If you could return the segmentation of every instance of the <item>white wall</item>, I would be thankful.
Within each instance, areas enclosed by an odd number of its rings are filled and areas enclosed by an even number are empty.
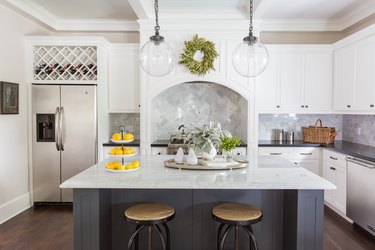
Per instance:
[[[0,81],[6,81],[19,83],[19,105],[19,115],[0,115],[0,223],[4,222],[5,220],[28,207],[30,203],[29,195],[28,158],[28,113],[28,87],[25,81],[25,48],[23,36],[27,34],[42,34],[46,35],[50,33],[43,28],[22,17],[6,7],[0,5]]]

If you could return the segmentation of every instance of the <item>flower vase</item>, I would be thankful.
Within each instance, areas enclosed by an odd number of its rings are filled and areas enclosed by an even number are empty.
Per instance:
[[[233,160],[234,153],[232,148],[231,150],[223,150],[223,154],[227,162],[232,162]]]
[[[208,152],[201,152],[201,156],[205,159],[212,161],[217,154],[217,151],[213,144],[211,142],[210,147],[210,151]]]

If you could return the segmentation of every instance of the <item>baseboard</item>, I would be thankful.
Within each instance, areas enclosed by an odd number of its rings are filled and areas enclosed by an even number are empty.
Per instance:
[[[348,222],[352,224],[353,224],[353,221],[340,211],[333,205],[326,201],[325,200],[324,204],[333,211],[344,219]]]
[[[0,224],[1,224],[30,207],[30,193],[26,193],[0,206]]]

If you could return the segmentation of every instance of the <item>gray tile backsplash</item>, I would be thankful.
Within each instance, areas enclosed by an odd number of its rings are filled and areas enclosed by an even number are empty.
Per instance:
[[[343,131],[344,129],[343,138],[344,140],[371,146],[375,146],[375,115],[343,115]]]
[[[340,130],[342,131],[343,115],[319,114],[259,114],[259,121],[258,140],[273,140],[274,138],[273,129],[284,129],[284,131],[291,131],[295,132],[295,140],[303,140],[302,134],[301,127],[315,125],[316,119],[321,119],[323,123],[323,126],[331,127],[335,127],[336,131]],[[336,140],[342,140],[342,132],[336,137]]]
[[[221,123],[223,129],[226,129],[245,142],[247,141],[247,100],[234,91],[226,87],[216,83],[199,82],[185,83],[174,86],[161,93],[152,100],[151,107],[151,117],[152,139],[169,139],[171,134],[177,133],[178,126],[184,124],[188,129],[197,126],[202,126],[212,121]]]
[[[125,128],[125,132],[133,133],[136,139],[140,139],[140,114],[138,113],[114,113],[110,114],[110,129],[111,129],[110,133],[119,132],[119,128],[122,124]]]

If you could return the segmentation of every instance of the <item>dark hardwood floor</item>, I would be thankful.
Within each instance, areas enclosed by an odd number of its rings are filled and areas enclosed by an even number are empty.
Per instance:
[[[73,237],[72,232],[73,228],[72,215],[72,207],[68,206],[40,206],[33,207],[25,211],[8,221],[0,225],[0,250],[47,250],[54,249],[59,250],[61,249],[66,250],[73,249]],[[347,222],[327,207],[325,209],[324,250],[375,250],[375,239],[356,227]]]

